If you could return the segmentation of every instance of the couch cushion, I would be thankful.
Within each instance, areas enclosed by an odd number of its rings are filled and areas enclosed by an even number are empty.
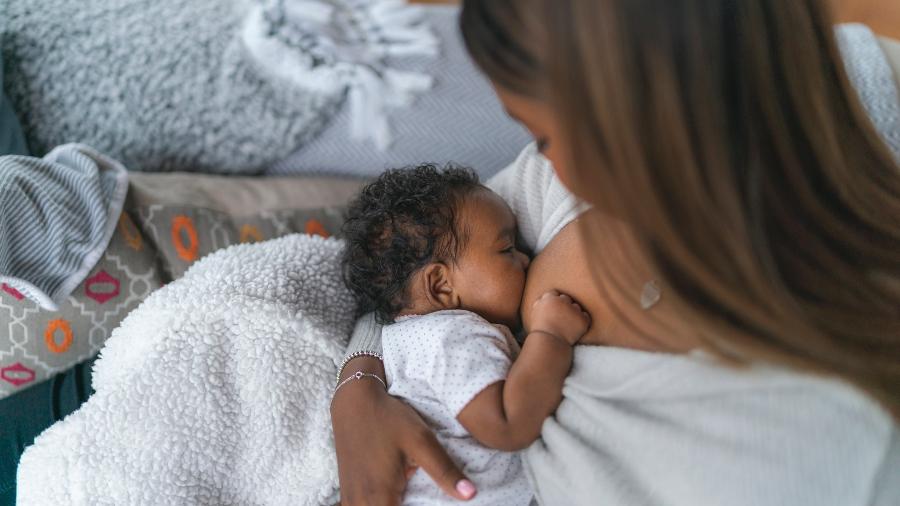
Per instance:
[[[342,223],[345,204],[363,184],[361,179],[325,177],[232,178],[212,175],[160,174],[133,174],[128,206],[142,231],[155,246],[160,265],[168,279],[180,277],[193,262],[209,253],[233,244],[261,241],[299,232],[327,236],[335,234]]]
[[[39,383],[64,370],[95,355],[112,331],[126,315],[154,290],[166,282],[158,265],[153,245],[146,240],[127,213],[123,213],[116,224],[116,229],[105,251],[82,283],[59,305],[57,312],[44,309],[7,284],[0,285],[0,335],[9,336],[0,340],[0,399]]]
[[[194,261],[211,252],[237,243],[261,241],[293,233],[336,234],[342,222],[344,206],[362,184],[362,180],[339,178],[232,178],[194,174],[132,174],[128,197],[107,250],[85,279],[55,312],[44,310],[9,286],[0,285],[0,336],[5,332],[9,339],[0,339],[0,399],[36,384],[95,355],[122,319],[154,290],[184,273]]]

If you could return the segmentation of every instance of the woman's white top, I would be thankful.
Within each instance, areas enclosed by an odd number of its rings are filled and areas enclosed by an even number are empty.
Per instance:
[[[593,505],[608,504],[647,505],[861,505],[900,506],[900,444],[896,423],[869,398],[842,382],[765,366],[741,370],[724,366],[702,353],[682,355],[652,353],[620,348],[577,346],[572,371],[564,386],[564,399],[556,414],[544,423],[541,438],[526,451],[524,460],[529,477],[541,504]]]
[[[538,501],[544,505],[747,505],[843,505],[900,506],[900,437],[894,420],[863,392],[841,381],[772,367],[759,366],[742,370],[723,365],[702,352],[682,355],[593,346],[576,346],[572,371],[565,383],[561,407],[543,425],[541,438],[524,452],[524,464]],[[547,160],[529,146],[512,166],[499,174],[491,186],[513,207],[524,241],[539,252],[582,208],[557,180]]]

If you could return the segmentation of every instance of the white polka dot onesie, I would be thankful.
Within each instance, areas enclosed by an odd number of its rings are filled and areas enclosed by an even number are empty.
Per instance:
[[[390,394],[401,398],[415,409],[435,431],[437,437],[450,456],[478,489],[478,495],[465,505],[528,505],[532,497],[518,452],[505,452],[485,447],[476,441],[457,420],[457,416],[474,397],[488,386],[505,379],[512,362],[519,351],[519,345],[505,326],[492,324],[475,313],[462,310],[444,310],[424,315],[398,317],[396,323],[384,327],[382,332],[384,363]],[[419,469],[408,484],[403,504],[409,506],[463,504],[444,494],[428,475]]]

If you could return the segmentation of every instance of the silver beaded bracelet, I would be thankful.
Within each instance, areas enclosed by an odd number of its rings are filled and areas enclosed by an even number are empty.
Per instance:
[[[343,371],[347,364],[352,360],[359,357],[366,356],[372,357],[377,359],[383,363],[383,356],[377,352],[362,350],[361,351],[357,351],[347,356],[343,361],[338,368],[336,377],[335,384],[338,385],[342,382],[340,378]],[[335,390],[340,387],[336,387]]]
[[[340,382],[335,388],[332,395],[334,397],[339,389],[349,382],[354,380],[358,380],[367,377],[375,379],[383,385],[387,391],[387,386],[384,380],[381,379],[378,375],[370,373],[366,373],[361,371],[357,371]]]

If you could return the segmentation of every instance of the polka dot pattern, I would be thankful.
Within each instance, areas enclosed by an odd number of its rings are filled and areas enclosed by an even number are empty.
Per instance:
[[[526,505],[530,503],[532,495],[523,471],[519,454],[500,451],[481,446],[455,418],[478,393],[492,384],[504,380],[520,348],[506,326],[492,324],[473,312],[459,310],[446,310],[419,316],[402,317],[382,330],[384,362],[390,393],[403,399],[418,411],[435,431],[439,441],[479,489],[476,499],[465,504],[483,504]],[[445,496],[425,473],[419,469],[408,484],[404,505],[457,504]]]

